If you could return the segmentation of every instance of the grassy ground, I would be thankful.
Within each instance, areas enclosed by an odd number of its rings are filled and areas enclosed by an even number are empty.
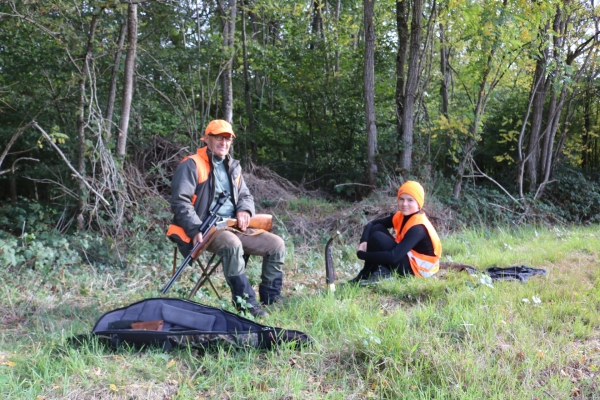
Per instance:
[[[26,267],[4,269],[0,286],[0,397],[14,399],[329,399],[401,398],[413,399],[600,399],[600,227],[580,228],[473,230],[443,238],[444,260],[476,265],[480,270],[494,266],[525,265],[548,270],[546,277],[535,277],[525,283],[493,282],[462,272],[443,271],[433,279],[396,279],[371,288],[339,287],[334,297],[324,292],[324,265],[321,245],[316,250],[297,246],[288,258],[285,291],[288,302],[271,313],[264,324],[305,331],[314,339],[314,345],[298,350],[285,346],[272,351],[223,347],[203,354],[191,348],[167,353],[154,349],[138,352],[128,349],[110,350],[95,342],[75,349],[66,340],[74,334],[87,333],[102,313],[144,298],[159,296],[159,289],[166,281],[171,255],[165,251],[163,265],[139,265],[122,268],[95,268],[82,265],[44,270],[44,274]],[[338,243],[333,252],[340,281],[347,280],[360,269],[350,244]],[[188,271],[170,294],[183,297],[191,285],[192,273]],[[217,306],[225,305],[204,290],[194,300]],[[258,281],[258,260],[252,260],[249,276]],[[223,289],[222,279],[216,285]]]

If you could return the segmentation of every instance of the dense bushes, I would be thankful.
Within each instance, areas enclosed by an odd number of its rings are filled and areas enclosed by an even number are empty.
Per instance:
[[[582,172],[575,169],[563,166],[557,170],[555,177],[555,181],[549,185],[542,202],[549,212],[553,213],[560,221],[580,223],[596,223],[600,222],[600,180],[597,178],[593,180],[585,176]]]
[[[21,198],[16,205],[5,204],[0,207],[0,264],[13,266],[24,265],[37,269],[60,268],[86,263],[102,268],[125,267],[132,265],[169,265],[172,245],[163,235],[170,216],[165,200],[148,198],[130,211],[120,235],[116,238],[104,233],[100,225],[95,231],[77,232],[65,222],[67,210]],[[534,223],[550,224],[565,223],[596,223],[600,221],[600,182],[586,178],[579,170],[562,168],[540,202],[532,203],[531,198],[517,204],[496,186],[486,182],[464,185],[462,197],[457,200],[448,195],[451,191],[451,181],[424,182],[428,190],[427,211],[442,234],[474,226],[511,226]],[[263,211],[275,213],[294,243],[319,247],[329,230],[341,229],[345,236],[345,243],[352,244],[358,240],[362,223],[392,210],[396,181],[389,181],[387,190],[382,190],[358,203],[351,203],[292,196],[287,200],[279,199],[277,207],[268,207]],[[266,200],[262,199],[257,206],[263,209]]]

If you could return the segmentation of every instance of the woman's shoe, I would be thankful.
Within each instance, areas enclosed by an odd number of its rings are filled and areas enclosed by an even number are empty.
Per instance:
[[[380,266],[372,273],[371,273],[368,279],[360,281],[360,286],[364,286],[373,285],[377,284],[385,280],[393,279],[393,275],[389,268],[384,266]]]

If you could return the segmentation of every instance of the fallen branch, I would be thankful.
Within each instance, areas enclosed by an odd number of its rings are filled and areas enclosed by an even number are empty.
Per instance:
[[[46,133],[44,129],[39,126],[36,121],[32,121],[32,126],[39,130],[48,141],[52,147],[56,150],[65,162],[69,168],[73,171],[74,175],[79,178],[86,187],[100,198],[106,205],[110,207],[110,203],[87,182],[71,164],[64,154],[60,149],[53,141],[51,137]]]
[[[483,172],[481,170],[472,158],[471,157],[471,162],[475,167],[478,171],[480,175],[476,175],[474,174],[469,176],[465,176],[462,178],[477,178],[482,177],[487,179],[494,183],[496,185],[508,196],[517,204],[519,204],[519,200],[513,197],[502,185],[492,178]]]
[[[70,196],[74,199],[78,199],[78,195],[73,191],[69,189],[64,185],[57,181],[49,179],[38,179],[27,176],[24,176],[24,178],[32,181],[37,183],[48,184],[53,184],[58,186],[62,188],[63,194],[59,195],[60,196],[51,197],[51,201],[62,197],[66,195]]]
[[[22,160],[30,160],[34,161],[39,162],[39,159],[28,157],[23,157],[16,159],[13,163],[11,169],[0,171],[0,175],[10,172],[13,174],[18,168],[15,167],[16,163]]]
[[[362,186],[374,188],[375,186],[373,185],[357,183],[346,183],[342,184],[338,184],[333,187],[335,188],[343,186],[352,186],[350,185],[358,186]]]
[[[22,133],[34,123],[34,121],[33,121],[21,127],[13,136],[12,136],[3,152],[0,156],[0,168],[2,164],[10,149],[14,143]],[[10,172],[11,172],[11,169],[6,169],[8,170],[0,171],[0,175]]]

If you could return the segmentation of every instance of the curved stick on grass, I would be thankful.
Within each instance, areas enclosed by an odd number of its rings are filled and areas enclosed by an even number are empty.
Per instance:
[[[325,249],[325,254],[326,276],[326,287],[331,293],[335,293],[335,270],[332,257],[331,250],[331,245],[333,241],[340,233],[339,231],[336,231],[330,238],[326,244]]]

